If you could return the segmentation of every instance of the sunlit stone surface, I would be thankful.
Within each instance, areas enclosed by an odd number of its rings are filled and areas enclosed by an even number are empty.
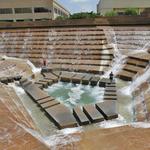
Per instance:
[[[18,82],[7,84],[9,85],[0,84],[0,150],[18,150],[26,149],[30,150],[61,149],[79,149],[84,150],[91,149],[112,150],[110,149],[121,150],[129,149],[134,150],[149,150],[150,148],[149,144],[150,126],[149,122],[150,118],[150,90],[149,86],[150,72],[149,65],[150,53],[149,41],[150,39],[149,26],[145,27],[96,27],[97,32],[89,27],[90,32],[84,29],[86,28],[80,28],[80,31],[67,31],[67,28],[63,29],[59,29],[61,32],[56,29],[45,29],[39,33],[37,32],[42,29],[34,29],[33,33],[31,29],[32,36],[26,37],[28,40],[24,42],[22,31],[27,31],[26,29],[18,30],[16,34],[13,29],[9,31],[11,32],[0,30],[0,41],[1,45],[0,53],[12,56],[29,59],[40,67],[44,57],[45,58],[49,59],[48,69],[56,68],[67,69],[70,71],[77,71],[94,73],[95,74],[104,72],[104,77],[109,77],[109,74],[112,70],[115,75],[124,80],[116,79],[117,98],[118,105],[117,105],[119,117],[116,119],[82,127],[72,128],[59,131],[40,109],[25,92],[20,86]],[[85,104],[99,102],[101,101],[104,94],[104,90],[97,87],[91,88],[86,81],[86,80],[90,78],[78,77],[83,78],[83,82],[88,86],[77,85],[79,86],[72,86],[71,83],[66,85],[60,82],[49,87],[47,91],[60,99],[58,100],[70,108]],[[37,81],[43,77],[40,73],[40,69],[36,68],[30,61],[19,59],[3,57],[8,60],[0,61],[0,78],[20,75],[27,77],[33,81]],[[43,34],[45,39],[41,41]],[[103,42],[98,40],[99,36]],[[54,77],[53,81],[58,81]],[[14,42],[10,42],[13,38]],[[73,41],[67,41],[68,39]],[[80,81],[72,81],[76,82]]]

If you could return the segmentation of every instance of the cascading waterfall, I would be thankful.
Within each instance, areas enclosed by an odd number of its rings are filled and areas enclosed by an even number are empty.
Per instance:
[[[25,34],[24,43],[22,46],[22,52],[20,56],[22,58],[28,58],[28,55],[27,57],[29,50],[30,52],[29,48],[29,44],[31,47],[32,43],[31,45],[32,41],[32,32],[31,34],[30,30],[29,28]]]
[[[55,30],[56,29],[49,29],[48,36],[47,34],[48,42],[50,42],[50,46],[47,47],[48,51],[48,56],[45,57],[49,60],[47,60],[48,62],[46,63],[51,64],[52,62],[53,56],[56,57],[54,56],[55,52],[54,50],[56,50],[54,48],[56,44],[57,40],[59,40],[59,36],[58,38],[57,33]]]
[[[3,55],[6,55],[5,46],[6,46],[5,42],[6,42],[8,38],[6,37],[6,33],[4,31],[2,34],[1,32],[0,45],[0,49],[3,49],[1,50],[3,53]]]
[[[104,77],[109,77],[109,75],[112,71],[115,76],[121,69],[122,69],[124,65],[125,59],[127,56],[126,56],[122,54],[121,53],[118,48],[117,45],[117,39],[115,33],[116,32],[112,29],[104,29],[104,32],[105,34],[109,45],[113,47],[114,51],[114,57],[113,61],[111,65],[111,69],[107,71],[104,75]]]

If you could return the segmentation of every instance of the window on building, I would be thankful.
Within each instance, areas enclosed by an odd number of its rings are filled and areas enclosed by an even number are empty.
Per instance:
[[[0,22],[14,22],[14,20],[0,20]]]
[[[33,19],[18,19],[15,21],[20,22],[27,22],[25,21],[29,22],[27,21],[33,21]]]
[[[37,13],[42,13],[51,12],[51,10],[43,7],[36,7],[35,9],[34,7],[34,12]]]
[[[39,19],[35,19],[35,21],[46,21],[51,19],[48,18],[43,18]]]
[[[57,15],[58,11],[57,8],[54,8],[54,11]]]
[[[0,10],[0,14],[12,14],[13,13],[12,8],[1,8]]]
[[[32,13],[32,8],[15,8],[15,13]]]

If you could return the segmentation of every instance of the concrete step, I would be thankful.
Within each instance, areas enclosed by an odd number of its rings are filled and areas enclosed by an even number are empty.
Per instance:
[[[34,101],[36,101],[47,98],[48,97],[50,97],[48,94],[39,88],[34,84],[31,84],[24,88],[24,89],[29,95],[30,96],[31,96]]]
[[[107,100],[117,100],[117,95],[113,96],[114,95],[104,95],[104,98],[102,99]]]
[[[117,74],[117,78],[118,77],[123,80],[128,81],[132,81],[135,75],[135,73],[128,72],[128,71],[123,70],[121,71]]]
[[[95,76],[93,77],[92,78],[90,82],[92,86],[96,86],[98,83],[100,79],[100,77]]]
[[[95,105],[91,104],[87,105],[86,104],[83,108],[83,111],[91,122],[94,123],[100,122],[105,120],[104,119],[104,118],[100,112],[96,109]]]
[[[106,102],[98,103],[96,104],[96,108],[97,108],[99,112],[101,112],[106,120],[110,120],[113,119],[118,118],[118,116],[116,108],[116,101],[104,101]]]
[[[85,74],[76,74],[76,75],[72,77],[72,83],[80,84],[82,80],[85,76]]]
[[[41,100],[38,100],[37,103],[41,105],[42,104],[46,103],[50,101],[53,101],[55,99],[52,97],[48,97]]]
[[[91,75],[86,75],[86,76],[82,78],[82,84],[87,85],[88,85],[91,80],[93,76]]]
[[[49,101],[48,101],[44,103],[40,104],[40,106],[44,109],[50,108],[56,105],[60,104],[60,102],[56,100],[51,100]]]
[[[61,129],[75,127],[77,127],[77,123],[76,120],[70,110],[65,106],[61,104],[54,106],[50,108],[47,108],[46,111],[48,115],[49,117],[50,115],[50,117],[58,128]]]
[[[82,109],[81,108],[77,106],[77,108],[76,106],[73,110],[73,114],[77,121],[78,121],[79,125],[86,125],[90,123],[88,118],[87,117],[84,113]]]

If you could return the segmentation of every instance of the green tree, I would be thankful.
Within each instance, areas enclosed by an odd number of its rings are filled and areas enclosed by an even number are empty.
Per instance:
[[[125,11],[125,15],[130,15],[134,16],[138,15],[138,10],[135,8],[127,8]]]

